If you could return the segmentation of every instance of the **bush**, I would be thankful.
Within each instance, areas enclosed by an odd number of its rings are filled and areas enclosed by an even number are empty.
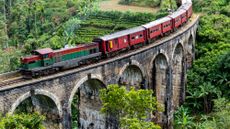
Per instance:
[[[42,123],[45,119],[45,117],[38,114],[39,113],[36,113],[32,114],[23,114],[9,115],[5,115],[7,116],[0,119],[0,129],[45,129],[45,128],[42,124]]]

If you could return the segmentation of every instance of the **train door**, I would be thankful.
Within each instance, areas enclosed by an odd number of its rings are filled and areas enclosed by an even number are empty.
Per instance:
[[[48,66],[53,64],[53,59],[49,57],[49,54],[45,54],[43,55],[42,56],[42,62],[43,66]]]
[[[55,53],[55,63],[60,62],[61,62],[61,53]]]

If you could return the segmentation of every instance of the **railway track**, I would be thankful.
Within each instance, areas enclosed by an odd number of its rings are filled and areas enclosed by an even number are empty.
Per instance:
[[[25,79],[22,77],[17,77],[15,78],[14,78],[6,80],[0,82],[0,88],[5,86],[12,85],[13,84],[22,82],[26,80],[27,79]]]

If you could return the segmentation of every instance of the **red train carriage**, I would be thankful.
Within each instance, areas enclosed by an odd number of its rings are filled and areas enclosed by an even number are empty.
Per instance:
[[[181,12],[181,20],[182,24],[186,23],[188,18],[187,17],[186,11],[185,10],[181,10],[178,12]]]
[[[192,3],[186,3],[182,5],[179,9],[180,11],[182,9],[186,11],[186,15],[187,19],[191,17],[193,13],[192,7]]]
[[[144,34],[145,28],[141,27],[137,27],[126,30],[117,32],[116,32],[112,34],[97,38],[92,41],[97,42],[98,42],[100,47],[100,51],[104,54],[106,54],[108,55],[112,53],[117,52],[122,50],[127,49],[131,46],[138,45],[136,44],[144,43],[146,38]]]
[[[185,10],[179,10],[170,15],[168,17],[172,18],[173,28],[176,29],[180,27],[181,25],[187,21],[186,12]]]
[[[162,35],[163,35],[173,30],[172,21],[173,20],[169,17],[166,17],[159,19],[161,23],[161,25]]]
[[[130,40],[129,44],[130,46],[134,46],[141,43],[144,43],[146,39],[145,30],[145,28],[141,26],[127,30],[129,32],[127,32],[129,35],[128,34],[129,38],[129,42]]]
[[[154,39],[162,34],[161,20],[158,20],[151,22],[144,25],[141,25],[146,28],[146,36],[148,40],[153,39]]]

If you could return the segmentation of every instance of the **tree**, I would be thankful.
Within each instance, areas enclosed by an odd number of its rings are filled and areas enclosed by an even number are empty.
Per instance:
[[[152,128],[158,129],[161,127],[151,122],[146,122],[146,120],[150,118],[149,117],[150,113],[157,110],[157,106],[156,98],[152,96],[153,92],[150,90],[137,90],[137,91],[133,89],[132,87],[130,91],[127,91],[125,87],[120,87],[117,85],[109,85],[107,89],[104,89],[100,90],[100,97],[102,101],[103,106],[101,111],[107,115],[108,116],[112,116],[116,119],[118,120],[119,126],[125,129],[133,128],[136,129],[140,128],[147,129]]]
[[[175,0],[162,0],[161,2],[161,6],[160,7],[162,11],[167,11],[171,10],[172,11],[177,9],[177,4]]]
[[[7,16],[6,9],[6,0],[0,0],[0,49],[3,48],[7,48],[8,46],[8,40],[7,27],[6,14]]]
[[[0,48],[0,73],[6,72],[10,72],[8,71],[14,70],[20,66],[20,59],[18,57],[22,56],[22,55],[21,51],[14,48],[8,48],[5,50],[1,50]]]

